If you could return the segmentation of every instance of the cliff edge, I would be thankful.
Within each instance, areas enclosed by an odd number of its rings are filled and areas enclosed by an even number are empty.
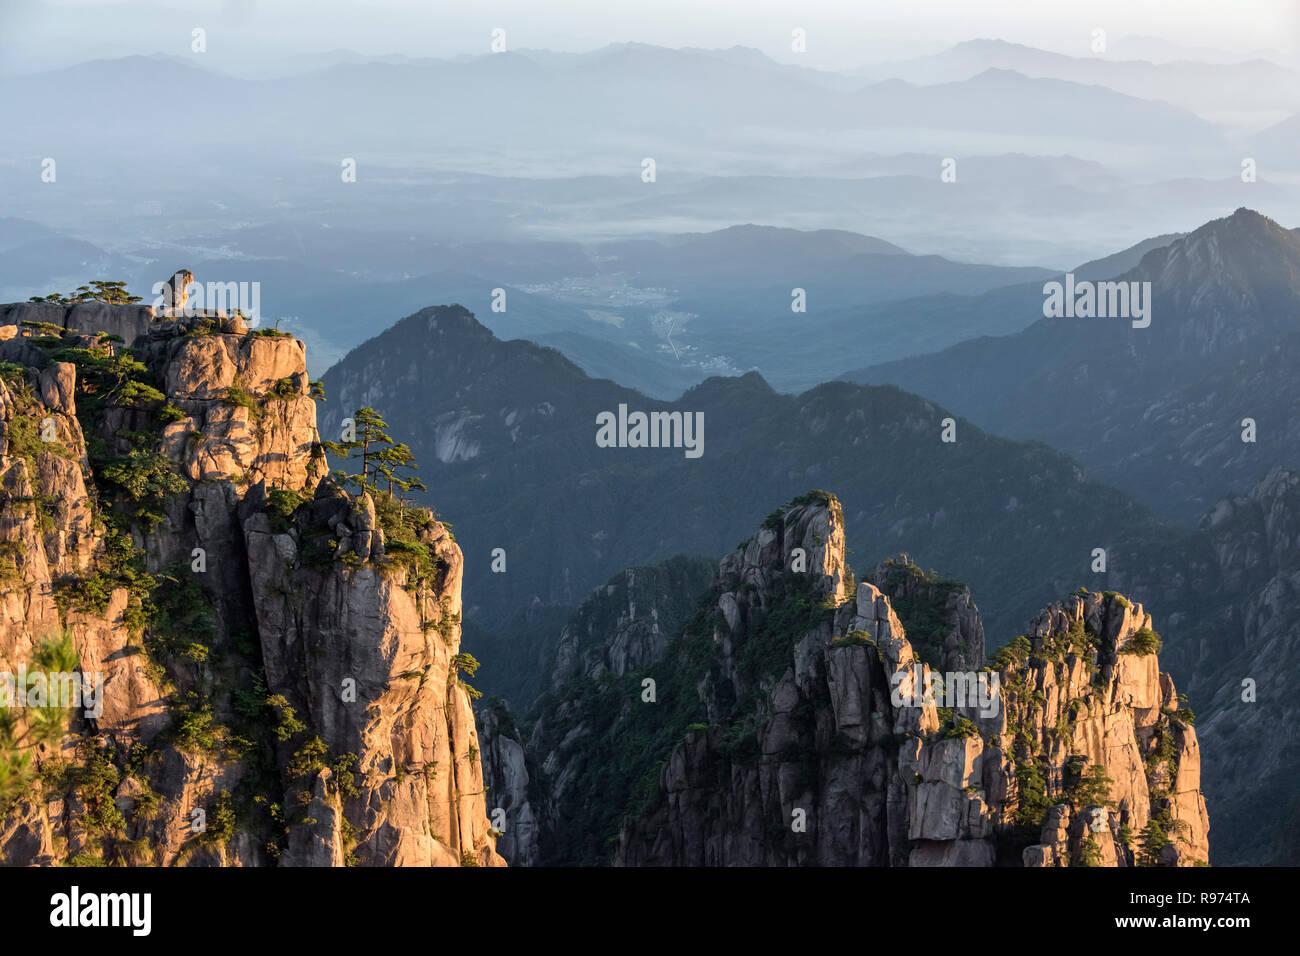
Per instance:
[[[0,305],[0,672],[31,675],[60,646],[89,692],[60,713],[61,733],[38,736],[39,709],[9,708],[12,773],[0,788],[0,859],[11,865],[502,865],[488,820],[467,673],[475,666],[460,650],[461,553],[449,530],[428,511],[387,495],[349,492],[327,477],[303,343],[282,332],[248,329],[237,314],[157,318],[143,306],[39,304]]]

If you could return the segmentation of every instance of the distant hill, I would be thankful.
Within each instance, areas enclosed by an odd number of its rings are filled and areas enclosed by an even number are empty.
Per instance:
[[[9,76],[0,95],[11,129],[33,140],[58,132],[75,143],[94,137],[94,130],[67,126],[60,120],[74,111],[112,114],[121,128],[153,129],[155,92],[159,89],[205,114],[240,118],[241,136],[294,143],[297,149],[338,149],[340,139],[376,151],[434,149],[454,140],[482,145],[528,140],[536,149],[553,148],[600,131],[603,137],[634,135],[643,142],[647,130],[680,139],[690,129],[733,130],[754,126],[807,132],[913,126],[1156,145],[1175,140],[1192,149],[1212,148],[1222,141],[1216,128],[1184,109],[1097,85],[997,68],[927,86],[896,79],[862,84],[858,89],[830,88],[822,77],[745,57],[720,57],[709,52],[627,44],[562,62],[513,52],[450,60],[335,62],[314,71],[286,77],[247,80],[211,71],[175,57],[139,56],[99,60],[44,73]],[[195,145],[229,145],[229,124],[195,124],[188,134]],[[452,88],[456,96],[434,95]]]
[[[571,604],[623,566],[684,554],[724,551],[764,517],[764,503],[801,494],[811,484],[839,488],[849,528],[873,558],[905,548],[922,564],[966,577],[997,602],[989,633],[1005,639],[1051,595],[1088,580],[1092,548],[1114,549],[1109,581],[1118,584],[1156,558],[1119,557],[1140,540],[1174,547],[1173,539],[1147,511],[1125,495],[1089,479],[1076,461],[1040,445],[1006,441],[960,421],[955,445],[940,441],[943,408],[897,389],[829,383],[797,396],[779,395],[758,374],[709,379],[674,402],[659,402],[608,381],[592,379],[558,353],[523,341],[501,342],[461,307],[423,309],[356,349],[323,376],[328,400],[321,410],[322,436],[337,432],[342,418],[364,404],[377,408],[415,453],[432,501],[453,524],[467,555],[465,600],[475,615],[491,620],[538,598],[545,604]],[[703,413],[704,456],[689,460],[681,449],[601,448],[595,443],[596,415],[619,407]],[[505,547],[510,561],[505,575],[489,571],[490,550]]]
[[[799,390],[825,378],[824,356],[803,354],[803,345],[819,336],[837,310],[873,308],[896,299],[943,293],[971,295],[1053,274],[1049,269],[994,266],[915,254],[873,236],[837,230],[797,230],[747,224],[710,232],[587,244],[545,241],[440,243],[414,242],[395,233],[369,234],[362,243],[345,231],[314,235],[284,224],[235,231],[225,238],[231,261],[203,267],[205,271],[241,268],[267,277],[266,311],[296,318],[284,327],[312,336],[313,352],[335,359],[399,315],[435,299],[462,302],[502,339],[523,338],[558,348],[589,372],[667,399],[713,374],[758,368],[781,390]],[[956,326],[939,313],[925,331],[933,347],[957,342],[966,334],[1016,330],[1001,323],[1002,314],[985,314]],[[896,342],[884,324],[877,331],[844,340],[845,356],[905,355],[919,350],[907,341]],[[791,313],[791,292],[804,287],[808,311]],[[345,268],[373,270],[371,281],[349,280]],[[493,310],[493,290],[499,288],[506,294],[504,311]],[[279,249],[282,259],[262,260]]]
[[[1185,56],[1157,63],[1148,60],[1094,55],[1082,44],[1078,55],[1071,56],[997,39],[968,40],[934,55],[865,66],[854,72],[866,79],[898,78],[918,83],[939,83],[967,80],[991,69],[1015,71],[1029,77],[1048,78],[1101,86],[1133,96],[1167,102],[1198,113],[1239,109],[1292,108],[1300,98],[1300,73],[1267,60],[1242,58],[1234,62],[1204,62]],[[1117,45],[1118,57],[1123,57],[1123,42]]]
[[[1251,210],[1241,209],[1145,255],[1121,280],[1152,283],[1153,317],[1149,328],[1136,329],[1126,320],[1041,318],[1015,336],[976,338],[935,353],[849,372],[845,379],[876,384],[892,383],[935,399],[998,433],[1048,442],[1088,462],[1090,471],[1137,494],[1165,515],[1189,521],[1229,491],[1244,492],[1271,467],[1300,464],[1300,449],[1294,425],[1294,369],[1284,366],[1300,327],[1300,235]],[[1256,444],[1242,443],[1242,419],[1253,418],[1260,425]]]
[[[1081,462],[1041,444],[994,437],[957,418],[955,444],[940,440],[945,408],[897,388],[833,382],[794,396],[778,394],[757,374],[708,380],[672,402],[655,401],[611,382],[591,378],[558,353],[524,341],[501,342],[460,306],[421,309],[355,350],[325,375],[327,402],[319,408],[322,437],[329,438],[358,405],[372,405],[413,449],[432,502],[452,525],[465,555],[466,648],[484,663],[479,683],[523,705],[544,687],[543,664],[556,646],[572,608],[625,567],[729,549],[764,521],[769,502],[794,497],[810,486],[838,489],[853,550],[848,562],[861,571],[903,550],[920,566],[970,581],[993,649],[1021,630],[1049,591],[1120,591],[1159,611],[1169,668],[1207,722],[1204,752],[1231,756],[1204,768],[1211,809],[1231,799],[1234,818],[1214,851],[1224,863],[1263,858],[1293,863],[1293,853],[1273,841],[1300,811],[1278,812],[1277,800],[1294,800],[1280,751],[1264,732],[1243,740],[1234,736],[1242,674],[1260,672],[1274,702],[1248,714],[1253,726],[1291,718],[1275,704],[1288,677],[1259,671],[1262,660],[1284,661],[1292,674],[1292,651],[1269,650],[1260,640],[1288,643],[1299,609],[1290,590],[1295,561],[1288,502],[1296,482],[1281,471],[1244,498],[1223,503],[1195,529],[1170,528],[1129,495],[1090,478]],[[703,413],[704,454],[691,460],[678,448],[601,448],[595,443],[596,415],[624,404],[634,410]],[[1238,792],[1231,768],[1267,781],[1268,799]],[[1170,245],[1147,253],[1165,264],[1178,260]],[[1094,547],[1106,549],[1107,570],[1093,572]],[[504,550],[505,572],[490,570],[495,548]]]

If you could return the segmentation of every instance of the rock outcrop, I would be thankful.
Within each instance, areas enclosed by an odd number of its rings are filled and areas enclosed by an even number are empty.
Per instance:
[[[959,670],[981,666],[985,658],[985,640],[983,624],[968,588],[959,582],[924,573],[910,562],[906,553],[880,563],[872,571],[868,578],[886,595],[904,623],[910,640],[919,655],[944,670]]]
[[[512,716],[502,700],[496,700],[478,711],[480,738],[485,742],[482,758],[484,779],[488,795],[488,810],[493,826],[499,833],[496,844],[497,851],[512,865],[532,866],[539,863],[539,838],[542,821],[539,817],[539,808],[534,806],[536,769],[526,751],[526,746]]]
[[[189,298],[188,287],[194,282],[194,276],[192,272],[186,269],[180,269],[163,285],[162,296],[162,311],[167,312],[173,311],[178,312],[183,311]]]
[[[1282,731],[1300,721],[1300,710],[1292,691],[1300,671],[1300,471],[1277,468],[1264,475],[1249,493],[1223,498],[1202,522],[1200,531],[1210,543],[1218,577],[1208,595],[1219,598],[1218,606],[1196,608],[1187,623],[1200,629],[1196,640],[1179,644],[1171,661],[1198,702],[1203,718],[1197,729],[1214,760],[1207,763],[1205,783],[1230,850],[1222,861],[1230,865],[1300,865],[1300,843],[1291,836],[1300,831],[1300,802],[1294,795],[1295,767],[1300,747]]]
[[[557,689],[579,673],[594,678],[605,672],[618,676],[642,669],[662,657],[673,628],[679,626],[692,609],[699,593],[712,581],[716,570],[709,562],[681,557],[660,565],[629,568],[595,592],[583,603],[561,632],[550,670],[550,685]]]
[[[983,629],[968,590],[895,558],[855,585],[846,561],[842,511],[833,496],[812,492],[773,515],[752,539],[721,562],[717,581],[659,657],[623,671],[561,667],[570,676],[540,700],[526,732],[511,735],[539,772],[531,790],[530,813],[539,837],[528,862],[674,866],[753,865],[988,866],[995,865],[1193,865],[1208,858],[1208,817],[1199,786],[1199,752],[1190,712],[1159,667],[1150,615],[1118,594],[1077,593],[1041,612],[1023,635],[985,664]],[[573,619],[589,619],[599,591]],[[594,646],[585,659],[599,663],[603,654]],[[904,619],[921,632],[914,645]]]
[[[459,650],[462,555],[447,529],[426,510],[345,491],[327,478],[302,343],[281,332],[247,330],[238,316],[204,314],[156,320],[149,308],[85,303],[68,307],[36,303],[0,307],[0,671],[10,675],[64,641],[84,674],[103,678],[99,707],[69,709],[65,734],[22,752],[29,768],[0,787],[0,860],[9,865],[88,863],[175,865],[502,865],[487,816],[478,740],[465,674],[477,665]]]

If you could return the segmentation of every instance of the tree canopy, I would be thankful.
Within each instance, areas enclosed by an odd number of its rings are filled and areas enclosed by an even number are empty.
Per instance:
[[[141,297],[132,295],[127,291],[125,282],[118,281],[94,280],[87,285],[83,285],[67,295],[52,293],[48,295],[31,297],[30,302],[67,305],[89,302],[98,302],[114,305],[126,305],[141,302]]]
[[[360,458],[361,470],[359,474],[339,472],[342,483],[355,485],[361,490],[378,491],[382,485],[390,496],[396,491],[404,493],[413,490],[427,491],[427,487],[411,473],[419,469],[412,452],[407,444],[395,442],[388,432],[389,426],[374,408],[364,407],[357,410],[350,420],[346,420],[341,440],[321,442],[325,451],[342,458]]]

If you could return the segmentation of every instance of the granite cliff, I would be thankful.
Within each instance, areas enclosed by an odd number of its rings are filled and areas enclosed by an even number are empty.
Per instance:
[[[503,865],[487,815],[468,675],[476,663],[460,651],[461,550],[434,514],[386,495],[347,491],[329,477],[316,426],[316,386],[308,380],[303,343],[282,332],[249,329],[237,314],[155,316],[151,308],[127,305],[27,303],[0,307],[0,669],[12,675],[60,643],[82,674],[102,678],[99,706],[67,709],[65,732],[20,754],[25,765],[0,786],[0,860],[9,865]],[[16,739],[23,740],[37,712],[9,711]]]
[[[504,827],[511,834],[514,810],[526,808],[526,821],[510,851],[518,862],[642,865],[1111,866],[1204,864],[1208,858],[1208,817],[1199,782],[1200,764],[1193,716],[1160,666],[1151,615],[1119,594],[1079,591],[1040,612],[1022,635],[985,663],[983,627],[968,588],[910,565],[905,556],[883,562],[856,584],[846,561],[843,513],[835,497],[815,491],[772,514],[757,534],[724,559],[694,610],[673,610],[676,601],[632,602],[628,578],[616,578],[584,604],[559,642],[551,691],[541,697],[522,731],[498,714],[484,733],[493,756],[484,767],[495,794],[512,793]],[[659,655],[618,656],[635,618],[652,619],[672,635]],[[606,621],[604,645],[589,636],[592,617]],[[610,601],[623,604],[624,614],[599,613]]]

